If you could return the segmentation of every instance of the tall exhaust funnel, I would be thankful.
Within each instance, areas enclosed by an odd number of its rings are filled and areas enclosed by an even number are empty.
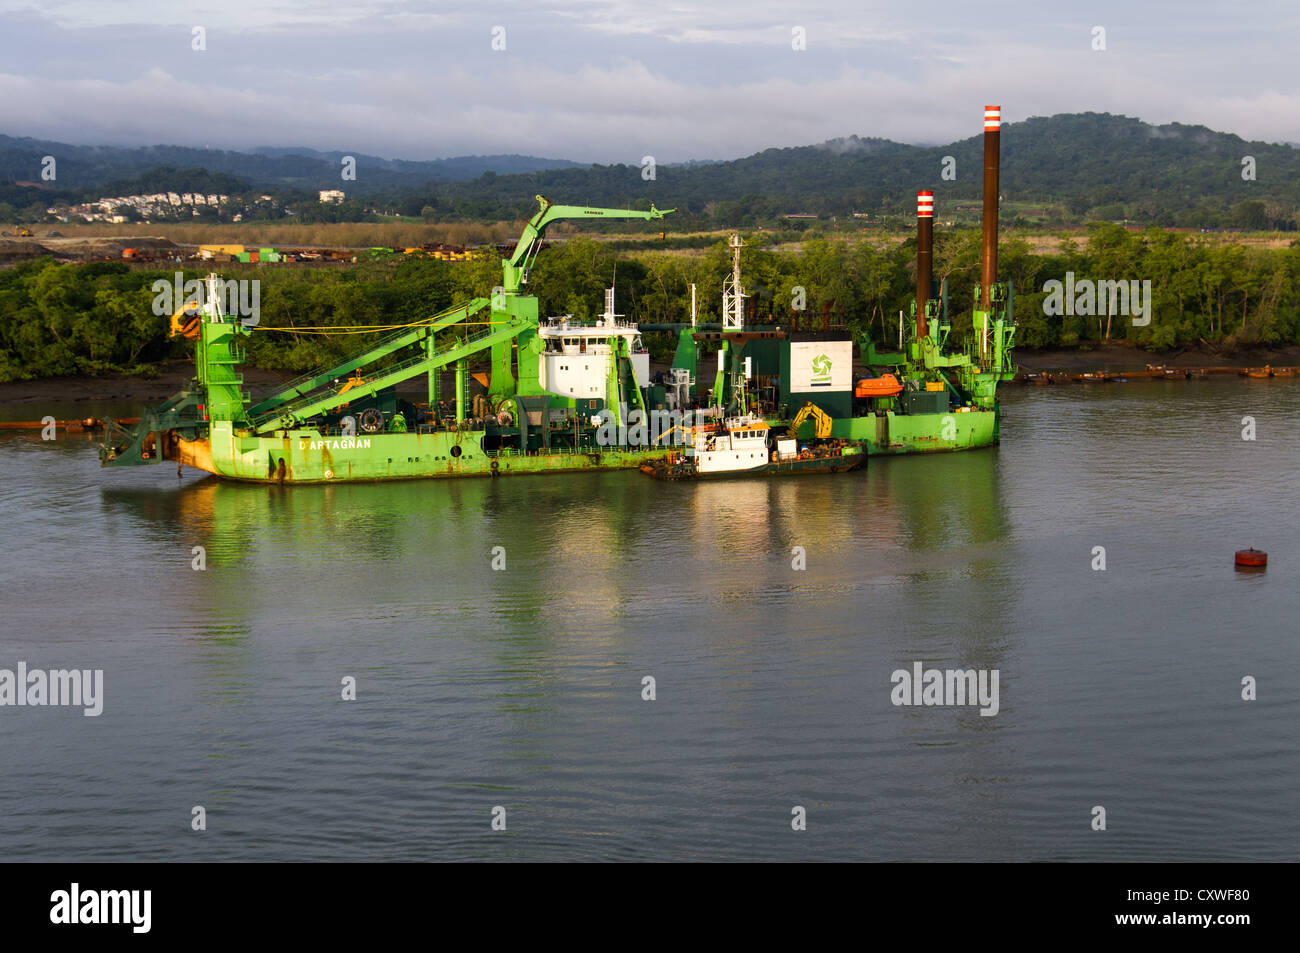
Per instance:
[[[925,337],[928,332],[926,309],[932,284],[932,240],[933,218],[933,193],[929,191],[919,191],[917,197],[917,248],[916,271],[916,334],[919,339]]]
[[[984,121],[984,157],[983,202],[980,308],[986,311],[990,309],[990,294],[992,285],[996,282],[999,198],[1000,120],[1000,105],[985,106]]]

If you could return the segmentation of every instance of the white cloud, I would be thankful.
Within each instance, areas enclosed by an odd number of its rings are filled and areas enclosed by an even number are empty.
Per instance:
[[[992,20],[986,9],[964,4],[933,4],[933,11],[818,1],[809,6],[727,0],[706,8],[621,2],[513,3],[486,12],[451,4],[362,3],[345,7],[280,0],[272,3],[211,7],[238,22],[242,38],[210,34],[208,54],[192,54],[173,28],[68,27],[82,10],[105,5],[61,2],[51,8],[65,26],[31,19],[13,21],[41,39],[20,44],[0,75],[0,125],[10,134],[113,144],[163,142],[233,148],[275,143],[420,158],[470,153],[515,152],[602,162],[723,158],[854,134],[938,144],[979,134],[982,105],[999,101],[1007,121],[1061,112],[1110,111],[1162,122],[1201,123],[1256,139],[1294,141],[1300,95],[1286,63],[1257,56],[1258,43],[1272,30],[1210,4],[1181,6],[1179,19],[1102,0],[1091,13],[1108,27],[1108,51],[1090,50],[1090,19],[1063,23],[1027,4]],[[789,21],[798,17],[809,28],[809,51],[789,49]],[[507,27],[510,46],[504,54],[489,50],[489,27],[498,21]],[[1205,32],[1221,24],[1214,48],[1205,49]]]

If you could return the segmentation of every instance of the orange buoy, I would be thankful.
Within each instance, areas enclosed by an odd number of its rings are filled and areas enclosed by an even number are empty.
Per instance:
[[[1246,550],[1240,550],[1235,553],[1235,564],[1238,568],[1255,569],[1267,567],[1267,552],[1255,550],[1253,547]]]

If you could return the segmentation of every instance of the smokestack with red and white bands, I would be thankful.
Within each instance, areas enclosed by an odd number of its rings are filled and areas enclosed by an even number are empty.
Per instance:
[[[990,291],[997,277],[997,240],[999,204],[1000,117],[1001,106],[991,105],[984,108],[984,155],[983,204],[980,309],[988,310],[990,306]]]
[[[928,332],[926,309],[932,282],[932,257],[933,193],[929,191],[919,191],[917,197],[917,249],[916,272],[916,333],[918,338],[926,336]]]

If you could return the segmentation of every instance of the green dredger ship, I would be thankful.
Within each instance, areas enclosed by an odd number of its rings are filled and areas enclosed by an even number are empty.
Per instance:
[[[478,298],[395,333],[337,364],[301,377],[255,403],[243,390],[241,339],[258,331],[223,303],[230,286],[209,275],[201,313],[184,331],[196,340],[196,375],[187,389],[147,412],[131,430],[108,419],[100,460],[106,467],[172,461],[236,480],[282,483],[318,483],[633,468],[674,451],[673,426],[689,410],[697,423],[738,413],[758,414],[783,429],[806,403],[813,403],[833,419],[831,436],[861,444],[869,455],[960,450],[989,446],[999,441],[998,384],[1014,375],[1010,354],[1015,329],[1011,287],[996,284],[998,111],[988,107],[985,128],[984,254],[972,338],[959,348],[950,346],[946,288],[935,301],[930,272],[932,196],[919,193],[917,293],[908,337],[897,354],[882,354],[863,336],[858,358],[875,376],[853,381],[853,340],[842,335],[803,335],[773,326],[745,327],[739,237],[733,237],[734,271],[725,285],[721,325],[680,324],[676,356],[666,378],[654,385],[637,326],[620,322],[608,288],[605,313],[594,325],[539,318],[537,297],[520,293],[549,224],[557,220],[603,218],[661,219],[667,212],[556,206],[539,196],[540,209],[529,221],[490,298]],[[717,371],[705,395],[697,380],[700,345],[717,347]],[[421,376],[427,377],[427,402],[422,407],[397,397],[396,385]],[[470,361],[486,353],[491,361],[484,394],[470,395]],[[443,373],[451,374],[454,393],[443,402]]]

